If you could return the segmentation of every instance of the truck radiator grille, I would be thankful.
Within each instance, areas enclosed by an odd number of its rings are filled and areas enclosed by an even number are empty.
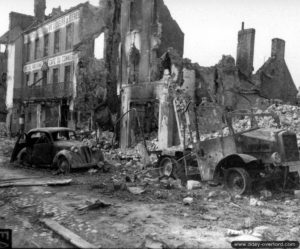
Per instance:
[[[299,153],[297,143],[297,139],[295,134],[283,134],[282,139],[283,139],[283,143],[285,156],[285,160],[288,161],[298,161],[299,159]]]

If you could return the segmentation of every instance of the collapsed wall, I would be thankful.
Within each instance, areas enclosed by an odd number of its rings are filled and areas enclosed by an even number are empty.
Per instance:
[[[80,43],[76,45],[76,50],[79,51],[79,60],[76,73],[77,83],[77,95],[75,99],[75,109],[81,113],[82,122],[77,124],[78,128],[88,130],[95,129],[98,117],[102,115],[99,106],[107,106],[112,113],[118,112],[119,101],[117,95],[117,81],[118,77],[117,72],[118,48],[120,40],[119,28],[120,18],[120,1],[114,0],[100,0],[98,9],[89,5],[84,10],[85,14],[82,23],[83,28],[81,30],[83,39]]]

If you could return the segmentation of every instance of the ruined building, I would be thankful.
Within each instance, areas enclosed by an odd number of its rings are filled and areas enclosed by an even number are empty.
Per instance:
[[[196,80],[196,93],[199,101],[204,95],[212,100],[214,98],[219,103],[230,109],[242,109],[252,107],[256,104],[267,99],[276,99],[293,104],[296,103],[297,90],[284,59],[285,47],[285,41],[276,38],[272,40],[271,56],[257,72],[253,73],[253,67],[255,36],[255,29],[245,29],[243,22],[242,28],[238,33],[238,39],[236,63],[232,56],[223,56],[219,63],[212,67],[201,67],[197,64],[194,68],[198,76]]]
[[[7,122],[8,129],[18,130],[18,121],[20,113],[21,103],[13,96],[15,88],[21,88],[23,73],[22,74],[23,60],[23,38],[22,34],[34,21],[34,17],[18,13],[12,12],[9,15],[9,31],[8,31],[0,37],[0,43],[6,46],[6,56],[7,60],[6,75],[6,106],[8,113],[6,118]]]
[[[258,77],[260,81],[260,91],[262,95],[269,99],[279,99],[287,103],[295,104],[297,99],[297,89],[295,85],[284,58],[285,54],[285,41],[281,39],[275,38],[272,41],[271,56],[262,66],[256,73],[256,77]]]
[[[105,82],[105,60],[104,47],[106,36],[105,9],[93,6],[87,2],[64,11],[59,8],[54,9],[50,15],[45,16],[46,0],[34,0],[34,16],[29,16],[17,13],[10,13],[10,24],[9,31],[0,38],[1,43],[7,45],[8,66],[7,77],[7,91],[6,104],[9,111],[8,122],[13,134],[19,130],[18,118],[25,115],[25,131],[36,127],[53,126],[65,126],[81,128],[92,124],[93,114],[93,108],[98,100],[95,94],[99,82]]]
[[[121,97],[121,114],[126,114],[121,122],[121,147],[124,148],[133,145],[141,138],[141,134],[136,117],[137,114],[141,122],[140,126],[145,132],[146,138],[150,138],[151,133],[157,134],[166,138],[161,140],[168,144],[172,144],[172,137],[174,133],[170,125],[167,132],[160,130],[167,128],[160,123],[174,123],[174,116],[168,107],[167,97],[164,92],[166,87],[166,82],[162,80],[166,68],[167,75],[172,74],[171,61],[169,55],[168,50],[173,49],[182,57],[183,53],[184,39],[184,35],[176,21],[172,19],[169,11],[162,0],[122,0],[120,32],[121,36],[120,58],[119,71],[119,86]],[[127,114],[125,113],[134,108],[136,112],[132,111]]]

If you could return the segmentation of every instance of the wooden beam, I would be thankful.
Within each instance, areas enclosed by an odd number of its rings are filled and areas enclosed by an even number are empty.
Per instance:
[[[100,248],[84,240],[79,236],[74,233],[58,223],[57,222],[50,219],[40,219],[40,221],[46,225],[49,228],[61,236],[67,241],[78,248],[83,248],[81,249],[90,248]]]
[[[0,188],[12,187],[16,186],[50,186],[63,185],[67,185],[71,183],[72,181],[72,179],[60,180],[37,180],[29,179],[31,180],[17,181],[9,181],[2,183],[0,183]]]

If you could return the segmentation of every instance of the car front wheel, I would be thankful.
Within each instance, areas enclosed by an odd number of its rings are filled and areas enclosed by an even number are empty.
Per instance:
[[[58,168],[61,173],[66,174],[70,173],[71,169],[70,163],[68,161],[65,157],[60,157],[58,161]]]
[[[26,148],[22,149],[19,153],[17,157],[17,160],[18,164],[22,165],[23,166],[27,166],[29,164],[28,159],[28,155],[26,151]]]

